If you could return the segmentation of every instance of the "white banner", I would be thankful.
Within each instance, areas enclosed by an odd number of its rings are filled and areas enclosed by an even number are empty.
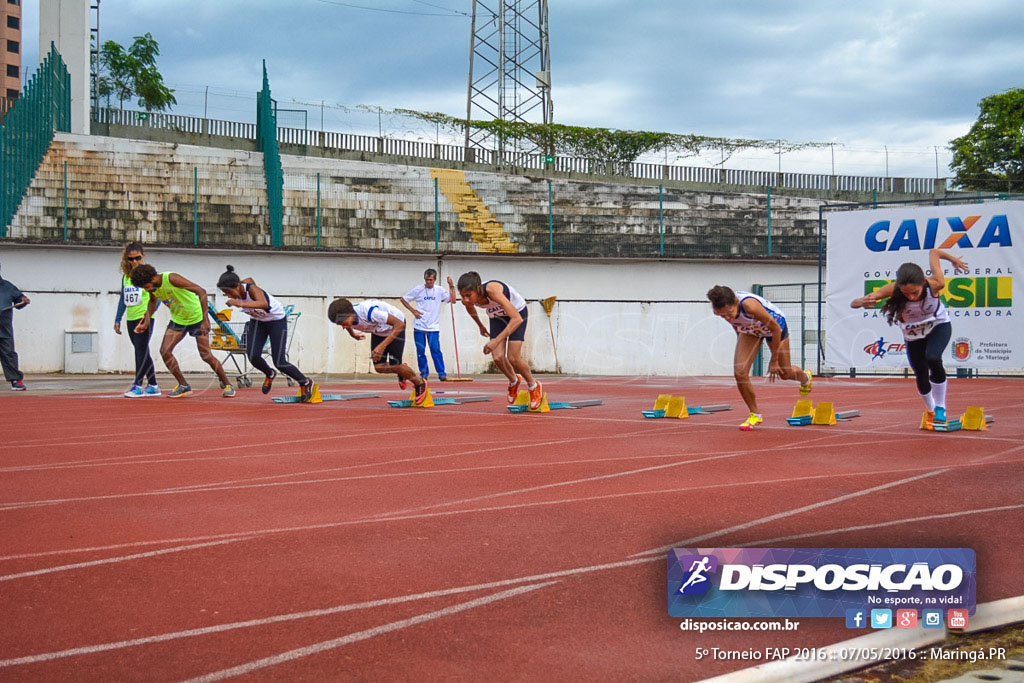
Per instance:
[[[872,309],[850,309],[849,302],[895,280],[896,269],[905,262],[915,262],[929,274],[929,250],[939,248],[965,260],[970,268],[968,274],[954,274],[952,265],[942,260],[947,286],[941,295],[951,315],[952,339],[942,361],[949,367],[1024,369],[1024,311],[1013,305],[1024,301],[1019,277],[1024,264],[1024,201],[995,201],[986,203],[837,212],[827,215],[827,268],[825,365],[836,368],[908,367],[904,339],[899,328],[888,324],[879,307]]]

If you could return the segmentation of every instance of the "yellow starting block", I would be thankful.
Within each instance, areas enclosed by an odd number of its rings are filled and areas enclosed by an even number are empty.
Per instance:
[[[797,401],[791,416],[792,418],[796,418],[814,415],[814,410],[812,400],[808,399],[802,399]]]
[[[431,393],[429,387],[426,390],[426,396],[421,404],[412,403],[411,407],[416,408],[431,408],[435,407],[434,401]],[[410,395],[410,401],[414,401],[416,392],[414,387]]]
[[[982,407],[977,406],[967,408],[965,413],[961,416],[961,428],[964,430],[987,430],[987,420]]]
[[[836,425],[837,423],[833,402],[826,402],[822,401],[815,407],[812,422],[813,425]]]
[[[550,412],[551,409],[548,400],[547,393],[543,391],[541,405],[536,409],[527,409],[528,412],[541,413],[545,413]],[[529,406],[529,392],[526,390],[520,390],[514,403],[512,404],[515,406]]]

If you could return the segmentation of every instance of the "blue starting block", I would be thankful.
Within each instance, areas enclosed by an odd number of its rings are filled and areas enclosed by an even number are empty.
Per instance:
[[[341,401],[361,399],[376,398],[380,397],[380,393],[355,393],[351,394],[320,394],[321,401]],[[275,397],[271,400],[276,403],[300,403],[300,398],[296,396],[287,396],[285,397]]]
[[[586,400],[566,402],[549,402],[547,405],[550,410],[567,409],[577,409],[587,407],[603,405],[603,401],[594,399],[596,400]],[[507,407],[510,413],[524,413],[529,412],[527,404],[520,405],[508,405]]]
[[[933,423],[933,430],[940,432],[950,432],[962,430],[962,424],[960,419],[953,419],[955,420],[950,420],[944,423],[937,422]]]
[[[795,426],[804,426],[812,424],[813,416],[811,415],[803,415],[805,416],[793,417],[787,418],[787,424]]]
[[[705,406],[691,406],[687,407],[687,415],[707,415],[723,411],[727,411],[732,409],[730,404],[716,404]],[[652,410],[642,410],[643,417],[651,419],[658,419],[666,417],[666,410],[662,409],[656,409]]]
[[[491,400],[489,396],[463,396],[458,397],[433,397],[433,405],[459,405],[467,403],[486,402]],[[408,408],[413,407],[413,402],[409,399],[404,400],[391,400],[387,401],[389,407],[396,408]]]

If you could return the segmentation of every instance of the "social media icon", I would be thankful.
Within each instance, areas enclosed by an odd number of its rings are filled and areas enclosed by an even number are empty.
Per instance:
[[[889,609],[871,609],[871,627],[877,629],[883,629],[892,628],[892,611]]]
[[[941,628],[943,624],[943,615],[941,609],[927,609],[923,611],[922,617],[923,627],[926,628]]]
[[[914,609],[901,609],[896,611],[896,624],[897,628],[916,628],[918,620],[917,611]]]
[[[948,628],[963,629],[967,627],[968,619],[968,610],[964,609],[951,609],[947,611]]]
[[[860,609],[846,609],[846,627],[858,629],[867,628],[867,614],[866,610]]]

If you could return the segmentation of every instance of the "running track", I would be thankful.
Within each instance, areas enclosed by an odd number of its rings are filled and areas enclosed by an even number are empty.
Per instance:
[[[551,400],[603,398],[604,406],[539,415],[506,414],[500,379],[479,378],[473,383],[433,385],[434,390],[492,395],[492,402],[418,410],[390,410],[383,400],[405,397],[392,382],[335,383],[330,391],[382,391],[382,399],[278,406],[251,388],[228,402],[212,389],[181,400],[149,398],[132,402],[107,394],[30,392],[0,398],[0,680],[216,680],[243,675],[247,680],[654,679],[695,680],[742,668],[742,662],[695,662],[695,647],[816,646],[852,637],[840,620],[803,620],[798,633],[682,633],[665,608],[665,552],[669,547],[804,546],[974,547],[978,555],[978,602],[1024,594],[1024,484],[1021,477],[1024,394],[1015,380],[958,380],[950,385],[951,414],[979,404],[997,420],[988,432],[937,434],[917,430],[921,410],[911,379],[815,379],[814,398],[861,410],[863,417],[831,427],[789,427],[784,422],[797,396],[794,384],[757,385],[767,423],[751,434],[735,429],[745,416],[732,381],[725,379],[546,379]],[[731,402],[734,411],[682,420],[644,420],[639,413],[666,391],[685,395],[690,405]]]

